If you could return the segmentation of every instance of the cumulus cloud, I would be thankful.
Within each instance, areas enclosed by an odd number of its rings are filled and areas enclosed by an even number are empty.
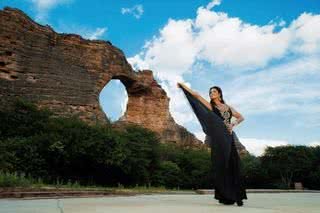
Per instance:
[[[146,44],[144,48],[145,50],[144,52],[133,57],[128,60],[137,68],[146,68],[144,67],[138,67],[141,66],[145,66],[154,69],[157,76],[160,80],[182,80],[182,74],[186,72],[191,66],[194,63],[197,52],[196,47],[193,40],[192,31],[192,20],[181,21],[177,21],[170,19],[168,24],[160,32],[160,36],[155,38],[151,41]]]
[[[140,19],[144,12],[143,5],[139,4],[137,5],[132,6],[134,7],[128,8],[121,8],[121,13],[124,14],[129,14],[133,15],[136,19]]]
[[[293,48],[293,50],[302,53],[307,54],[311,54],[316,52],[319,53],[320,51],[320,29],[319,25],[320,21],[320,15],[315,15],[308,13],[303,13],[303,14],[299,16],[299,18],[292,22],[289,28],[293,38],[292,41],[294,43]]]
[[[272,147],[274,147],[284,145],[288,145],[288,143],[287,141],[279,140],[269,140],[265,139],[247,138],[240,138],[241,143],[244,145],[249,152],[250,153],[256,156],[259,156],[263,154],[267,146]]]
[[[144,47],[146,51],[133,57],[128,60],[136,69],[152,69],[156,77],[160,82],[161,85],[171,99],[176,101],[170,101],[170,109],[176,121],[181,124],[188,122],[195,121],[195,116],[191,113],[185,113],[189,112],[189,108],[185,108],[188,104],[184,96],[176,87],[176,83],[184,81],[182,76],[191,66],[194,63],[197,51],[193,41],[192,30],[192,20],[182,21],[177,21],[170,19],[169,24],[160,31],[160,37],[156,37],[151,41],[147,43]],[[186,47],[189,51],[184,51]]]
[[[232,102],[247,114],[255,114],[285,110],[298,110],[302,113],[311,109],[319,113],[320,104],[318,91],[320,91],[319,81],[320,65],[319,59],[320,43],[320,15],[304,13],[288,24],[282,20],[261,26],[248,23],[236,17],[230,17],[227,13],[210,10],[222,2],[214,0],[206,6],[198,8],[195,19],[174,20],[169,18],[168,23],[149,41],[145,45],[142,51],[128,60],[137,69],[152,69],[171,100],[170,105],[170,111],[177,122],[183,125],[189,122],[197,122],[190,110],[186,109],[187,104],[182,94],[175,86],[176,82],[184,82],[184,75],[192,73],[196,76],[198,71],[194,69],[197,64],[205,63],[211,65],[212,71],[208,75],[228,76],[228,81],[224,82],[225,92]],[[218,74],[218,70],[224,71]]]
[[[59,5],[68,4],[72,2],[74,0],[29,0],[35,7],[37,13],[36,16],[36,21],[41,22],[46,22],[47,20],[49,11],[53,8]]]
[[[198,30],[195,35],[195,41],[197,45],[198,55],[199,58],[207,61],[214,65],[224,66],[230,69],[252,69],[265,66],[270,61],[273,59],[281,58],[286,52],[289,45],[290,34],[286,28],[284,28],[278,32],[274,32],[275,24],[273,24],[262,26],[253,25],[244,22],[238,18],[229,17],[226,13],[216,12],[207,10],[206,8],[200,7],[197,12],[197,16],[194,23],[194,27]],[[249,54],[244,54],[244,50]]]

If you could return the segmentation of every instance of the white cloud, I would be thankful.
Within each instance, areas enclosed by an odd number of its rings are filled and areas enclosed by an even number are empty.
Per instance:
[[[281,20],[278,24],[278,26],[283,27],[285,26],[286,22],[283,20]]]
[[[107,32],[107,28],[105,27],[91,28],[74,24],[67,24],[63,22],[60,22],[56,28],[57,32],[62,33],[69,33],[76,34],[80,35],[85,38],[88,39],[92,40],[101,39],[103,35]]]
[[[276,140],[259,139],[253,138],[239,138],[240,142],[244,145],[249,152],[250,153],[256,156],[259,156],[263,154],[265,149],[267,146],[272,147],[274,147],[284,145],[288,145],[288,141]]]
[[[268,25],[272,25],[280,27],[284,27],[286,25],[286,21],[285,21],[281,18],[277,16],[276,18],[270,21],[269,21]]]
[[[205,7],[209,10],[213,9],[212,8],[221,4],[221,0],[213,0]]]
[[[320,141],[315,141],[311,142],[307,145],[315,147],[316,146],[320,146]]]
[[[282,140],[273,140],[265,139],[247,138],[240,138],[240,142],[244,145],[249,152],[250,153],[256,156],[259,156],[263,154],[267,146],[272,147],[287,145],[289,145],[288,141]],[[320,146],[320,141],[313,141],[306,145],[311,146]]]
[[[146,65],[154,70],[157,76],[161,80],[182,80],[181,75],[187,71],[190,66],[194,63],[197,51],[195,45],[193,41],[192,32],[192,24],[191,20],[183,21],[179,21],[169,20],[168,25],[162,29],[160,33],[160,37],[156,37],[150,42],[145,46],[145,52],[141,54],[129,59],[135,66],[140,65]]]
[[[189,111],[188,104],[183,94],[176,86],[176,82],[180,82],[184,81],[182,76],[195,61],[196,53],[196,48],[193,41],[192,33],[192,24],[191,20],[183,21],[179,21],[169,20],[169,24],[161,30],[159,38],[155,36],[152,41],[147,43],[145,47],[146,51],[133,57],[128,60],[136,69],[152,69],[157,79],[159,80],[162,87],[167,93],[170,98],[175,101],[170,101],[170,110],[177,122],[182,124],[196,120],[194,115]]]
[[[284,25],[283,21],[262,26],[254,25],[243,22],[240,18],[229,17],[226,13],[211,11],[205,8],[199,7],[197,13],[197,17],[193,20],[189,19],[181,20],[174,20],[170,19],[165,27],[161,29],[159,35],[148,42],[144,51],[145,55],[140,53],[140,59],[154,64],[151,65],[162,65],[168,62],[179,67],[186,66],[180,73],[185,72],[197,60],[204,60],[214,65],[226,66],[226,67],[246,70],[251,69],[262,68],[268,64],[272,59],[280,59],[291,53],[303,52],[310,54],[317,53],[320,49],[320,15],[314,15],[305,13],[300,16],[287,27],[282,27],[279,31],[275,31],[275,27]],[[177,58],[180,60],[174,63]],[[191,57],[183,58],[187,55]]]
[[[200,140],[204,142],[206,135],[203,131],[199,131],[194,133],[196,137]]]
[[[208,73],[208,76],[217,75],[227,75],[229,80],[224,82],[225,93],[229,98],[230,102],[234,104],[247,114],[255,114],[280,111],[307,113],[310,115],[316,111],[319,115],[320,102],[319,98],[320,62],[319,58],[320,46],[320,15],[304,13],[285,27],[286,23],[280,19],[279,23],[273,22],[266,25],[260,26],[247,23],[236,17],[229,17],[227,13],[211,11],[214,6],[219,5],[221,1],[212,1],[205,7],[198,8],[196,19],[177,20],[169,19],[168,23],[160,30],[158,35],[149,40],[142,51],[128,60],[136,69],[151,69],[171,99],[170,106],[170,111],[177,122],[183,125],[189,122],[197,122],[191,111],[186,107],[187,103],[181,92],[175,87],[176,81],[184,82],[184,75],[192,72],[197,76],[197,70],[193,70],[196,64],[203,62],[210,64],[212,68],[212,73]],[[216,70],[224,70],[221,74]],[[316,110],[310,113],[310,109]],[[207,94],[207,90],[202,93]]]
[[[93,29],[87,27],[72,25],[69,26],[64,23],[60,23],[56,30],[59,32],[70,33],[74,33],[79,34],[85,38],[88,39],[93,40],[101,38],[106,32],[107,28],[105,27]],[[47,22],[48,15],[51,9],[52,9],[60,5],[72,4],[71,3],[75,0],[28,0],[31,1],[35,8],[37,13],[36,16],[36,21],[41,22]]]
[[[320,19],[320,15],[315,15],[308,13],[302,13],[304,14],[300,15],[298,19],[292,22],[289,28],[290,31],[293,36],[293,41],[292,41],[294,44],[293,49],[298,52],[307,54],[318,53],[320,52]]]
[[[130,64],[136,69],[139,70],[140,68],[143,69],[150,69],[149,63],[144,60],[143,61],[143,57],[142,54],[138,54],[134,56],[127,59]]]
[[[127,92],[125,88],[124,87],[121,94],[119,94],[118,98],[121,102],[120,104],[121,110],[120,114],[122,115],[120,116],[124,115],[127,109],[128,97],[128,96]],[[119,80],[115,82],[117,82],[117,84],[122,84],[123,88],[124,86],[120,80]]]
[[[140,5],[136,5],[130,8],[121,8],[121,13],[124,14],[129,14],[133,15],[136,19],[140,19],[144,12],[143,5],[139,4]]]
[[[194,27],[199,30],[195,35],[195,41],[198,47],[198,57],[209,62],[214,65],[224,66],[230,69],[252,69],[265,66],[269,61],[283,57],[287,50],[289,45],[290,35],[287,29],[284,28],[278,32],[274,32],[276,24],[271,24],[263,26],[252,25],[244,22],[238,18],[229,17],[226,13],[210,11],[202,7],[200,7],[197,12],[197,16],[195,20]],[[244,51],[249,54],[244,54]]]
[[[32,2],[36,9],[37,14],[36,15],[36,21],[41,22],[46,22],[47,20],[49,11],[53,8],[59,5],[68,4],[72,2],[74,0],[28,0]]]
[[[279,65],[271,66],[266,69],[258,70],[257,72],[235,77],[226,83],[224,92],[232,104],[237,106],[246,114],[260,114],[264,113],[282,111],[286,113],[298,113],[312,116],[314,121],[317,117],[313,115],[320,113],[320,101],[319,96],[320,92],[320,63],[319,56],[307,57],[301,57]]]
[[[86,35],[84,36],[91,40],[94,40],[99,38],[106,32],[107,28],[97,28],[95,31],[91,32],[90,32]]]

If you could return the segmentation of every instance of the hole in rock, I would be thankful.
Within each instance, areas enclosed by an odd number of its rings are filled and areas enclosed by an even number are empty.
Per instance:
[[[114,122],[120,119],[124,114],[126,110],[127,106],[128,97],[127,92],[125,87],[120,80],[115,79],[108,82],[105,86],[100,93],[99,98],[99,102],[101,107],[108,118],[111,122]]]

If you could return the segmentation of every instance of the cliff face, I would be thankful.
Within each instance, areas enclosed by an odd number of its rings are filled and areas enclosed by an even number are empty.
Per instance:
[[[110,42],[86,40],[78,35],[70,34],[58,34],[49,26],[43,26],[36,23],[20,10],[7,8],[0,11],[0,106],[5,106],[16,96],[25,98],[35,103],[40,107],[45,107],[62,116],[69,115],[75,115],[89,123],[103,123],[108,121],[100,106],[99,101],[99,94],[106,84],[112,79],[119,79],[125,86],[128,96],[128,101],[126,113],[117,123],[135,123],[159,133],[162,142],[171,142],[191,146],[199,146],[203,145],[197,138],[183,127],[175,123],[169,111],[169,99],[165,92],[155,80],[151,70],[135,72],[128,63],[122,51],[114,46]]]
[[[169,99],[165,92],[153,77],[152,71],[147,70],[136,72],[130,66],[121,50],[113,46],[110,42],[86,40],[75,34],[58,34],[49,26],[40,26],[19,10],[8,8],[0,11],[0,97],[2,106],[6,105],[15,96],[26,98],[41,107],[46,107],[60,115],[77,115],[83,120],[90,123],[103,123],[108,121],[99,104],[99,95],[104,86],[112,79],[119,79],[125,86],[128,96],[128,102],[125,114],[118,123],[135,123],[150,129],[160,134],[161,142],[169,141],[193,146],[197,146],[202,143],[184,128],[175,123],[169,111]]]

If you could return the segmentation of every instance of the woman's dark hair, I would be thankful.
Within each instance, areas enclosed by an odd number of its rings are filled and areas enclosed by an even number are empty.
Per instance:
[[[216,89],[220,95],[221,99],[221,102],[224,103],[226,102],[224,100],[223,97],[222,89],[221,88],[217,86],[214,86],[210,88],[209,91],[209,96],[212,89]],[[213,100],[210,100],[210,102],[211,106],[215,106],[215,104]]]

